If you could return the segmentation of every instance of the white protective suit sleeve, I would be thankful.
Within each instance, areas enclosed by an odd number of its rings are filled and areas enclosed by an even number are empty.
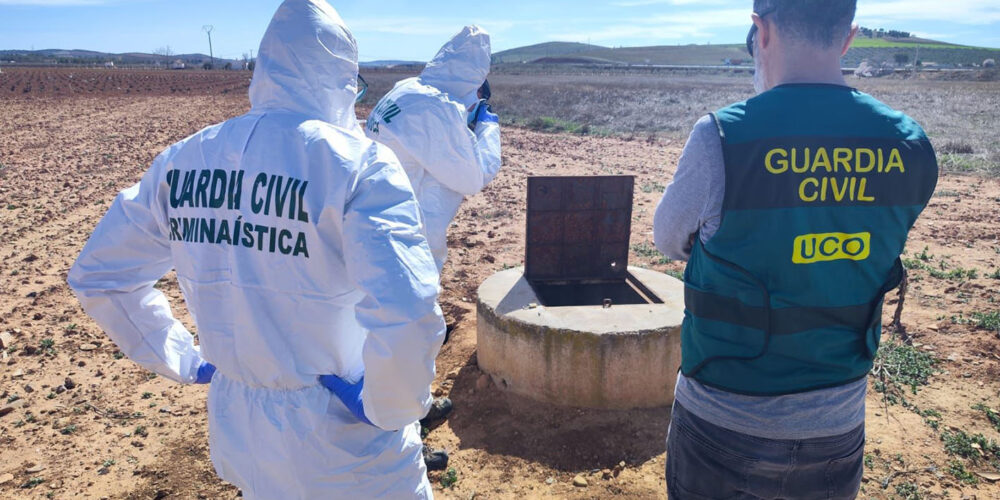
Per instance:
[[[501,133],[499,123],[495,122],[480,122],[477,126],[475,132],[477,141],[476,146],[476,150],[480,165],[483,169],[484,175],[484,187],[490,183],[498,174],[502,163],[501,152]]]
[[[168,194],[157,188],[157,179],[163,179],[163,154],[139,183],[121,192],[94,231],[68,275],[68,281],[83,307],[129,359],[162,376],[181,383],[194,383],[202,358],[191,334],[172,314],[167,298],[153,286],[173,267],[168,237],[163,223]]]
[[[426,66],[417,80],[422,88],[421,95],[405,95],[396,103],[403,111],[388,130],[395,140],[393,147],[400,147],[446,188],[465,196],[476,195],[496,177],[501,165],[500,126],[496,123],[480,123],[473,132],[468,126],[469,107],[479,101],[476,92],[485,82],[490,71],[491,59],[491,42],[489,34],[477,26],[466,26],[443,46]]]
[[[398,162],[386,162],[377,158],[393,158],[387,148],[378,145],[379,154],[369,159],[358,180],[344,215],[344,256],[351,279],[366,296],[356,307],[356,317],[368,333],[363,349],[365,379],[362,397],[365,414],[374,425],[387,430],[399,430],[425,416],[431,403],[430,385],[435,375],[435,359],[444,339],[445,323],[437,302],[439,290],[435,264],[426,240],[420,231],[419,209],[406,176]]]
[[[408,155],[418,162],[426,171],[447,188],[463,195],[470,196],[477,194],[496,177],[501,165],[500,125],[491,121],[479,123],[474,133],[468,126],[468,115],[459,104],[438,98],[429,98],[416,99],[404,98],[397,104],[405,110],[392,125],[391,130],[407,131],[393,135],[395,139]]]

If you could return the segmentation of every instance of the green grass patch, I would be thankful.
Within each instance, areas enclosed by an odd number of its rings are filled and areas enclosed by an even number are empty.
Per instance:
[[[45,482],[45,479],[41,477],[35,477],[30,479],[26,482],[21,485],[21,489],[31,489]]]
[[[930,427],[935,430],[939,430],[940,424],[943,418],[941,414],[937,411],[932,409],[926,410],[915,410],[923,418],[925,423]]]
[[[963,281],[978,278],[978,271],[974,269],[964,269],[959,267],[959,268],[943,270],[931,268],[928,269],[929,274],[934,278],[939,279],[943,279],[953,281]]]
[[[978,270],[971,268],[967,269],[960,267],[951,268],[945,260],[940,260],[936,266],[929,264],[935,257],[928,253],[928,248],[925,247],[923,251],[915,256],[917,258],[906,258],[902,259],[903,266],[909,270],[921,270],[926,271],[932,278],[954,281],[963,281],[976,279],[980,276]]]
[[[649,194],[652,193],[661,193],[665,191],[666,187],[665,185],[658,183],[654,182],[652,183],[648,183],[644,184],[641,188],[643,193]]]
[[[882,343],[875,361],[875,373],[880,376],[875,385],[877,391],[885,393],[891,402],[899,402],[897,396],[902,396],[903,388],[909,388],[912,394],[917,394],[919,387],[928,385],[930,376],[935,372],[935,365],[937,361],[931,354],[921,351],[912,346],[890,342]]]
[[[458,481],[458,475],[456,469],[450,467],[445,474],[443,474],[440,480],[441,485],[445,488],[450,488],[454,486]]]
[[[655,258],[661,256],[660,252],[652,245],[645,243],[633,244],[631,248],[638,256],[645,258]]]
[[[47,354],[51,355],[55,355],[55,347],[54,349],[55,344],[54,339],[50,338],[45,338],[40,342],[40,346],[41,350]]]
[[[523,125],[527,128],[534,131],[550,133],[569,133],[585,135],[592,134],[599,132],[586,124],[582,124],[553,117],[545,116],[533,118],[525,121]]]
[[[945,450],[948,454],[960,457],[976,462],[984,459],[989,460],[1000,458],[1000,448],[995,441],[991,440],[980,434],[970,435],[964,431],[956,429],[957,430],[947,430],[942,433],[941,439],[944,444]]]
[[[903,500],[920,500],[923,498],[920,493],[919,488],[914,482],[906,482],[896,486],[895,491],[899,498]]]
[[[967,173],[981,173],[989,175],[996,175],[1000,174],[1000,166],[986,158],[978,155],[948,154],[939,154],[939,163],[941,168],[946,172]]]
[[[665,270],[664,273],[677,279],[683,281],[684,279],[684,273],[681,271],[669,270]]]
[[[974,312],[970,314],[972,322],[976,327],[988,330],[1000,331],[1000,311],[988,312],[990,313]]]
[[[973,485],[978,484],[978,478],[966,469],[964,464],[960,461],[956,460],[951,460],[948,465],[948,472],[961,482],[966,484]]]
[[[989,421],[992,425],[994,429],[1000,432],[1000,414],[996,411],[982,403],[979,403],[971,408],[983,412],[986,416]]]

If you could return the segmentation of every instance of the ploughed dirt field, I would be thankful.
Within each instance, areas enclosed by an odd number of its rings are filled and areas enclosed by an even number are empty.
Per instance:
[[[234,498],[239,492],[216,477],[208,458],[204,387],[179,386],[154,376],[125,358],[83,312],[65,283],[66,271],[118,191],[136,182],[158,152],[201,128],[247,111],[246,78],[234,84],[229,73],[212,80],[200,73],[157,73],[148,91],[122,92],[120,87],[90,92],[9,90],[24,70],[6,69],[0,76],[0,314],[0,409],[0,498]],[[631,263],[670,273],[681,271],[684,263],[666,261],[652,247],[652,216],[663,187],[670,182],[684,139],[675,134],[633,136],[554,134],[507,126],[504,137],[504,167],[495,182],[465,204],[450,232],[450,257],[444,273],[442,305],[456,330],[440,356],[435,390],[454,399],[456,409],[449,420],[429,432],[427,443],[450,451],[453,474],[431,473],[439,498],[665,498],[664,451],[670,409],[618,412],[551,407],[512,396],[487,383],[476,367],[475,298],[477,285],[496,271],[523,263],[526,179],[530,175],[636,174]],[[891,341],[888,328],[869,396],[865,478],[861,498],[1000,498],[1000,283],[1000,181],[983,176],[945,174],[935,196],[915,228],[905,256],[911,279],[901,319],[913,345]],[[192,330],[176,283],[168,276],[160,285]],[[898,300],[894,291],[884,314],[888,325]],[[579,475],[588,485],[573,486]]]

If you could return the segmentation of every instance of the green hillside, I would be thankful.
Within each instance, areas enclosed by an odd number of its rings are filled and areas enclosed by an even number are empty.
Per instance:
[[[512,63],[531,62],[543,58],[556,58],[578,54],[595,50],[605,49],[605,47],[594,45],[580,43],[566,42],[548,42],[504,51],[493,54],[493,61],[496,63]]]
[[[728,59],[740,59],[750,61],[744,45],[685,45],[683,46],[662,46],[619,48],[615,49],[609,48],[591,51],[580,55],[616,61],[620,63],[639,65],[647,64],[656,65],[721,65]]]
[[[977,47],[973,47],[951,44],[931,40],[916,38],[902,39],[880,38],[859,37],[854,40],[852,48],[913,48],[917,47],[926,48],[967,48],[971,49]]]
[[[508,50],[493,55],[495,63],[520,63],[525,62],[581,64],[579,63],[651,65],[718,65],[729,59],[749,59],[743,45],[689,45],[612,48],[583,44],[553,42]]]
[[[503,51],[494,55],[494,62],[499,63],[654,65],[690,65],[701,66],[722,65],[729,61],[735,63],[752,64],[743,44],[705,45],[684,45],[610,48],[578,43],[551,42]],[[855,40],[854,44],[843,61],[844,67],[855,67],[865,59],[891,62],[904,55],[910,64],[919,58],[922,62],[948,66],[969,66],[981,64],[985,59],[1000,58],[1000,49],[965,46],[918,38],[872,38],[862,37]]]

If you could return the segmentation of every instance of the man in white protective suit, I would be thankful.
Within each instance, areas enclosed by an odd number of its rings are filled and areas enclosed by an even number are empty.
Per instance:
[[[250,90],[251,112],[206,129],[164,151],[138,184],[120,193],[69,273],[69,281],[84,307],[128,357],[160,375],[181,383],[210,383],[208,402],[211,458],[220,477],[237,485],[248,499],[389,498],[432,498],[422,459],[420,435],[412,424],[428,412],[436,358],[446,329],[437,301],[439,275],[420,225],[419,208],[407,177],[392,151],[366,138],[355,116],[358,65],[356,41],[335,10],[323,0],[286,0],[279,8],[264,37]],[[200,347],[173,314],[167,300],[153,285],[173,267],[199,333]]]
[[[497,174],[501,165],[501,146],[499,120],[489,107],[486,81],[490,68],[491,58],[490,35],[479,27],[470,26],[465,28],[440,49],[434,59],[427,64],[420,76],[400,81],[376,106],[367,121],[366,132],[369,137],[391,148],[398,156],[412,184],[421,208],[427,237],[439,270],[443,268],[447,252],[447,230],[465,196],[477,195]]]

